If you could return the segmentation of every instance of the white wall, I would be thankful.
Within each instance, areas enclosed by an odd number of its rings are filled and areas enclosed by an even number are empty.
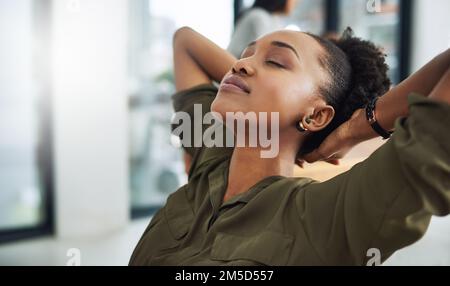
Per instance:
[[[416,71],[435,56],[450,47],[450,0],[414,0],[413,31],[414,31],[412,39],[412,62],[411,67],[413,72]]]
[[[450,0],[414,0],[414,4],[412,50],[411,67],[413,73],[437,55],[450,47]],[[450,217],[448,216],[443,218],[433,217],[429,229],[423,238],[418,242],[411,246],[397,252],[384,265],[450,265]]]
[[[56,191],[56,224],[58,237],[78,237],[103,235],[123,227],[129,222],[129,209],[127,127],[126,66],[127,54],[127,0],[108,0],[70,1],[53,0],[52,14],[53,64],[52,90],[54,118],[54,139]]]

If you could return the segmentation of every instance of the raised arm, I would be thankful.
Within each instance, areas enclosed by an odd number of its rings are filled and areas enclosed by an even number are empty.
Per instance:
[[[387,130],[393,130],[395,122],[399,118],[409,116],[408,99],[408,95],[413,92],[421,94],[428,97],[431,96],[432,92],[438,85],[443,86],[445,80],[441,81],[450,67],[450,48],[448,50],[439,55],[418,71],[397,86],[389,91],[377,101],[376,114],[377,120],[382,127]],[[351,148],[360,143],[380,136],[368,124],[364,110],[360,109],[355,112],[352,118],[335,131],[324,141],[320,147],[311,153],[300,159],[311,163],[322,160],[331,161],[342,158]],[[438,95],[442,97],[444,91],[441,90]],[[433,97],[437,96],[436,92]]]
[[[198,85],[210,83],[214,81],[220,82],[225,75],[231,68],[236,59],[235,57],[206,38],[189,27],[184,27],[177,30],[174,36],[173,43],[175,84],[177,91],[185,90]]]
[[[430,96],[432,91],[450,67],[450,49],[449,49],[436,57],[426,65],[397,86],[388,92],[379,100],[377,108],[378,108],[377,119],[382,127],[387,130],[393,130],[395,122],[399,117],[403,117],[409,115],[407,96],[413,92],[419,93],[425,96]],[[375,133],[373,136],[377,136]]]
[[[236,61],[235,57],[200,34],[188,27],[183,27],[176,31],[173,40],[173,48],[174,72],[177,95],[174,99],[174,105],[175,111],[182,111],[192,113],[194,104],[202,104],[204,113],[209,111],[211,103],[214,98],[215,94],[213,87],[203,87],[202,91],[197,91],[195,96],[186,91],[204,84],[209,84],[213,81],[220,82]],[[190,171],[194,154],[200,154],[201,148],[187,148],[183,154],[186,174]]]
[[[448,69],[429,94],[428,98],[415,93],[407,97],[409,116],[396,121],[396,131],[391,140],[382,146],[368,158],[348,171],[326,182],[311,184],[297,193],[296,204],[302,224],[313,247],[326,264],[365,265],[374,251],[380,254],[379,261],[383,262],[396,251],[417,241],[425,234],[432,216],[446,216],[450,214],[450,133],[448,132],[450,124],[450,70]]]

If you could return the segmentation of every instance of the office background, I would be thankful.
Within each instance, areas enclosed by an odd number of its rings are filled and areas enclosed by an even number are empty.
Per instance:
[[[189,25],[225,48],[229,42],[237,13],[250,6],[252,1],[213,0],[0,0],[0,132],[0,265],[65,265],[68,259],[67,251],[72,248],[80,249],[82,265],[125,265],[136,243],[153,213],[163,205],[168,195],[186,182],[180,151],[168,128],[172,112],[169,95],[173,92],[171,36],[178,27]],[[392,82],[399,81],[450,46],[450,0],[381,0],[381,10],[376,12],[367,11],[367,0],[302,0],[293,14],[284,19],[286,26],[319,34],[327,32],[341,32],[350,25],[360,37],[370,39],[386,49]],[[450,265],[450,218],[434,218],[426,236],[418,243],[401,251],[388,261],[387,265]],[[346,170],[369,155],[382,142],[375,140],[355,149],[340,168],[317,164],[295,174],[324,180]]]

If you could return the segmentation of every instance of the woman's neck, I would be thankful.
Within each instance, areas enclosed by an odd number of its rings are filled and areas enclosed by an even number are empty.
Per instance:
[[[232,155],[229,168],[227,189],[224,198],[224,202],[233,197],[247,191],[253,186],[265,178],[275,176],[292,177],[295,159],[298,148],[298,142],[290,142],[287,144],[282,144],[280,139],[280,146],[284,146],[280,150],[277,157],[269,159],[265,158],[261,158],[261,148],[251,148],[243,147],[235,148]]]

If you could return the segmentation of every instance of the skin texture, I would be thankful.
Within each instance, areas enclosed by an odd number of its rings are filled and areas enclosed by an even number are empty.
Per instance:
[[[351,119],[331,134],[319,148],[304,158],[297,158],[297,152],[308,135],[312,132],[316,132],[326,127],[334,116],[334,111],[317,92],[317,87],[328,82],[330,77],[321,67],[318,60],[324,51],[316,41],[306,34],[290,31],[279,31],[260,38],[256,43],[245,50],[240,61],[204,37],[189,28],[182,28],[174,35],[174,54],[176,87],[178,91],[214,81],[221,82],[231,74],[238,76],[250,87],[250,94],[220,90],[211,108],[224,116],[226,112],[280,112],[280,152],[278,157],[271,159],[260,159],[260,148],[236,148],[230,161],[229,179],[224,202],[236,195],[246,191],[260,180],[270,176],[292,176],[295,161],[300,164],[304,160],[311,162],[322,160],[335,163],[353,147],[359,143],[377,136],[365,119],[364,110],[357,110]],[[450,51],[447,50],[401,84],[387,93],[379,102],[377,108],[377,117],[381,125],[387,129],[392,128],[396,119],[408,115],[407,95],[412,92],[418,92],[427,95],[433,94],[434,98],[450,102],[448,92],[445,88],[448,84],[439,81],[447,79],[450,62]],[[309,132],[299,133],[295,128],[295,124],[301,120]],[[272,43],[276,41],[290,45],[298,54],[299,58],[289,49]],[[280,69],[279,63],[285,67]]]
[[[293,164],[301,144],[310,132],[302,134],[298,132],[295,126],[301,119],[305,120],[304,125],[312,132],[325,128],[331,121],[334,115],[334,109],[326,103],[322,97],[317,94],[317,88],[321,83],[324,73],[318,60],[320,55],[323,51],[320,45],[312,38],[306,34],[289,31],[282,31],[273,33],[261,38],[244,51],[240,60],[236,61],[225,77],[225,79],[231,74],[239,76],[248,85],[251,90],[249,94],[219,90],[216,98],[211,107],[212,111],[219,112],[224,118],[227,112],[268,112],[279,112],[280,144],[280,155],[273,159],[260,159],[260,148],[235,148],[231,161],[230,170],[230,178],[236,178],[229,181],[229,191],[225,197],[225,201],[235,195],[247,190],[254,184],[265,177],[279,175],[288,177],[293,175]],[[264,166],[250,172],[246,171],[247,166],[239,162],[250,162],[253,166]],[[289,44],[295,51],[285,47],[281,47],[280,43]],[[312,119],[308,124],[306,120],[308,116]]]
[[[232,75],[236,75],[248,85],[250,90],[249,94],[219,89],[217,96],[211,107],[213,111],[220,113],[224,117],[229,112],[278,112],[280,116],[280,136],[283,141],[301,141],[305,136],[299,133],[295,127],[299,121],[308,116],[313,120],[309,123],[304,122],[310,131],[317,131],[327,127],[334,115],[334,109],[326,103],[322,97],[317,93],[317,87],[321,84],[324,73],[318,61],[319,54],[323,52],[319,44],[312,38],[306,34],[289,31],[281,31],[263,37],[246,49],[239,60],[234,63],[230,71],[225,75],[225,79]],[[286,47],[281,47],[275,43],[286,43],[294,48],[296,52]],[[294,154],[301,145],[297,144]],[[295,153],[291,159],[295,160]]]

